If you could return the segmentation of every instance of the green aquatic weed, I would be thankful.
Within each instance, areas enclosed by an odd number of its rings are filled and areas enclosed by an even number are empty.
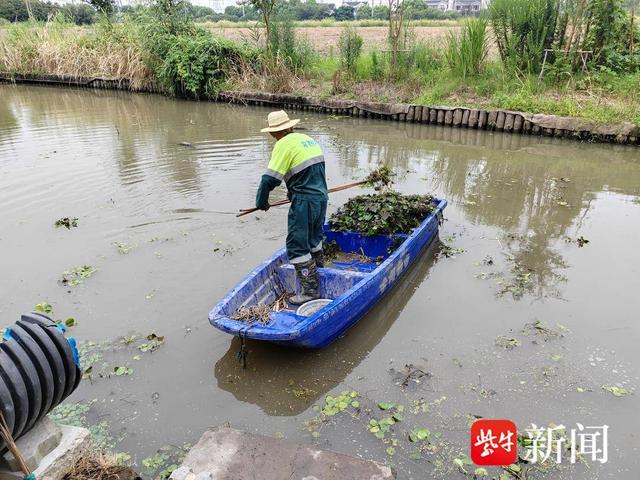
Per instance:
[[[97,271],[96,267],[89,265],[82,265],[63,272],[62,277],[61,284],[71,286],[76,286],[82,283],[84,279],[88,278]]]

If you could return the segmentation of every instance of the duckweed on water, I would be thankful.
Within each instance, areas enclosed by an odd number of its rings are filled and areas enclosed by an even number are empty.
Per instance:
[[[47,315],[53,315],[54,313],[52,305],[46,302],[45,302],[34,305],[34,311],[37,312],[43,313]],[[58,324],[64,324],[65,327],[69,328],[73,327],[77,325],[76,319],[72,317],[68,317],[68,318],[64,320],[60,319],[54,320]]]
[[[335,213],[330,218],[329,222],[333,231],[356,231],[368,236],[380,234],[409,233],[414,229],[419,226],[422,221],[435,210],[434,197],[430,195],[405,195],[391,191],[372,195],[361,195],[352,198]]]
[[[46,302],[44,302],[35,305],[34,310],[37,312],[43,313],[48,315],[53,313],[53,309],[52,305]]]
[[[64,227],[68,229],[70,229],[73,227],[78,227],[78,218],[76,217],[62,217],[55,222],[55,227]]]
[[[440,248],[438,253],[438,257],[455,258],[456,256],[465,252],[464,248],[459,248],[449,244],[441,243]]]
[[[621,397],[625,396],[629,393],[628,392],[625,388],[617,386],[603,386],[603,389],[608,392],[617,397]]]
[[[87,417],[91,408],[97,401],[96,399],[87,402],[69,403],[63,403],[54,408],[47,416],[54,422],[65,425],[88,428],[93,446],[98,450],[112,450],[115,446],[115,439],[111,436],[109,422],[103,421],[94,424],[90,424]]]
[[[319,430],[330,421],[332,417],[347,412],[359,412],[360,407],[359,392],[352,390],[345,390],[338,396],[327,395],[323,406],[316,405],[312,409],[319,413],[312,419],[304,422],[304,425],[314,438],[319,437]]]
[[[165,337],[152,333],[146,337],[147,342],[141,344],[136,347],[143,353],[148,352],[152,352],[158,349],[165,341]]]
[[[191,446],[189,443],[182,446],[167,445],[162,447],[153,455],[143,459],[142,464],[143,468],[142,475],[143,479],[167,479],[178,467],[183,461]]]
[[[119,253],[125,255],[129,253],[133,248],[134,247],[124,242],[114,242],[114,244],[117,248]]]
[[[61,282],[64,285],[72,286],[76,286],[82,283],[84,279],[88,278],[97,271],[96,267],[89,265],[82,265],[84,266],[75,267],[69,270],[63,272]]]
[[[516,347],[521,345],[521,343],[518,339],[512,338],[505,336],[501,335],[495,338],[495,345],[510,350]]]
[[[379,439],[384,440],[386,433],[388,433],[393,425],[404,420],[404,405],[399,404],[392,402],[378,402],[378,408],[389,413],[390,414],[380,419],[371,419],[369,423],[369,431]]]
[[[431,434],[430,430],[426,428],[415,429],[410,431],[408,435],[410,441],[416,443],[421,441],[428,440]]]
[[[84,341],[79,344],[80,360],[84,378],[92,381],[96,379],[106,379],[134,374],[126,358],[133,352],[137,351],[147,354],[151,354],[165,343],[165,337],[152,333],[146,336],[135,334],[121,337],[114,341]],[[137,361],[143,358],[139,355],[133,355],[131,359]]]
[[[359,395],[357,391],[343,391],[340,396],[334,397],[328,394],[325,400],[325,405],[320,412],[329,417],[336,415],[343,412],[349,407],[358,408],[360,403],[357,399]]]

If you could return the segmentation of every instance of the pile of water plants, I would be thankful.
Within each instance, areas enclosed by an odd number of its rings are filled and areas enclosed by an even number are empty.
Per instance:
[[[380,191],[390,189],[393,182],[393,178],[394,174],[390,168],[384,165],[382,165],[368,175],[365,180],[367,183],[367,185],[373,187],[376,191]]]
[[[409,233],[415,228],[429,215],[435,210],[434,197],[430,195],[406,195],[393,191],[386,191],[381,193],[361,195],[352,198],[330,217],[329,223],[333,231],[354,231],[368,236],[384,234]]]

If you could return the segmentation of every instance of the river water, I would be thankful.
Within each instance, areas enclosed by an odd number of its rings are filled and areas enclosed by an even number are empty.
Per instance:
[[[9,325],[39,302],[51,303],[56,318],[76,318],[71,334],[80,340],[93,371],[68,402],[91,402],[89,421],[106,423],[119,451],[129,452],[137,465],[163,447],[195,442],[208,426],[229,423],[232,427],[285,438],[393,464],[400,478],[463,478],[452,459],[469,450],[469,422],[477,417],[513,419],[521,429],[527,425],[608,426],[608,462],[602,464],[585,454],[584,462],[572,466],[565,451],[561,466],[549,465],[529,478],[638,478],[640,418],[637,392],[640,295],[640,149],[624,147],[301,113],[301,127],[323,145],[330,186],[365,176],[369,170],[384,162],[398,172],[397,188],[404,192],[431,192],[450,201],[439,239],[408,273],[399,286],[343,337],[322,351],[301,351],[251,343],[247,371],[236,362],[238,342],[207,324],[208,310],[254,266],[282,245],[286,232],[286,207],[238,219],[230,213],[253,204],[256,187],[273,143],[261,132],[268,109],[173,100],[158,96],[72,89],[0,85],[0,311],[3,325]],[[405,404],[405,417],[386,438],[395,438],[395,455],[368,431],[368,419],[385,415],[376,405],[383,400]],[[361,406],[307,428],[326,396],[346,390],[358,391]],[[74,287],[59,283],[63,272],[81,265],[93,265],[98,271]],[[431,429],[432,439],[419,460],[406,432],[419,426]],[[153,353],[139,348],[151,332],[164,337],[164,343]],[[359,191],[350,189],[331,196],[330,212]],[[77,229],[53,228],[56,218],[79,217]],[[512,349],[501,346],[499,335],[519,341]],[[628,393],[618,398],[602,387],[621,387]],[[126,366],[128,375],[114,375],[113,368]],[[590,241],[580,248],[577,238]]]

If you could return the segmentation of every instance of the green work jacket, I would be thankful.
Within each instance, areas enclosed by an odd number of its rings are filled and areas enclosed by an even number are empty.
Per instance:
[[[267,209],[269,205],[269,192],[279,185],[284,180],[287,186],[290,201],[297,195],[313,196],[324,200],[328,199],[328,195],[326,182],[324,156],[318,143],[309,136],[299,133],[290,133],[276,142],[267,170],[262,176],[256,197],[256,207],[263,210]]]

